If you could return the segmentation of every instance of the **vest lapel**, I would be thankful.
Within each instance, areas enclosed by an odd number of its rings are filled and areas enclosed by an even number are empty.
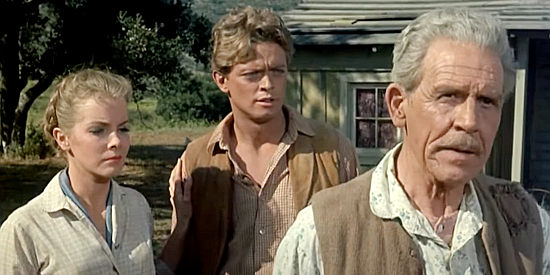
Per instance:
[[[308,203],[313,191],[313,176],[315,163],[314,158],[314,149],[311,142],[311,138],[303,135],[298,135],[294,145],[289,148],[289,178],[292,188],[295,206],[298,211],[304,208]]]
[[[340,184],[338,160],[335,151],[338,143],[337,139],[337,135],[331,132],[322,132],[314,136],[310,136],[299,134],[295,142],[289,149],[289,178],[292,188],[295,206],[296,210],[299,211],[308,205],[313,194],[322,190]]]
[[[215,274],[221,263],[230,230],[230,222],[232,218],[232,203],[233,187],[232,174],[229,159],[225,153],[217,153],[212,158],[209,165],[204,165],[193,170],[192,175],[193,181],[200,184],[193,184],[192,192],[193,218],[195,225],[194,233],[199,245],[197,245],[198,251],[189,251],[194,257],[198,256],[198,260],[216,264],[202,265],[204,269],[200,270],[200,274]]]
[[[498,246],[496,241],[496,237],[494,229],[491,225],[491,222],[489,222],[484,218],[482,231],[481,232],[481,236],[483,244],[487,257],[492,274],[503,274],[500,264],[501,260],[499,254]]]
[[[345,274],[422,274],[423,268],[419,255],[417,246],[397,220],[388,220],[382,219],[373,214],[370,208],[370,190],[372,169],[347,183],[334,188],[316,193],[312,200],[314,220],[317,231],[323,263],[324,274],[328,275]]]
[[[508,226],[502,215],[499,207],[496,203],[495,198],[499,194],[493,194],[489,190],[491,185],[495,184],[489,181],[487,177],[480,175],[473,179],[474,187],[479,198],[480,205],[483,213],[483,227],[481,233],[482,240],[492,273],[493,274],[525,274],[525,272],[520,272],[516,256],[517,252],[514,247],[512,238],[508,230]]]

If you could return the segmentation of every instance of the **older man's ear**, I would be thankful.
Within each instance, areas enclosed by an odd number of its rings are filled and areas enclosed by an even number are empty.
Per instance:
[[[404,88],[400,85],[396,83],[391,83],[386,90],[385,98],[385,102],[388,107],[389,113],[393,123],[397,128],[406,128],[406,121],[405,108],[407,95]]]

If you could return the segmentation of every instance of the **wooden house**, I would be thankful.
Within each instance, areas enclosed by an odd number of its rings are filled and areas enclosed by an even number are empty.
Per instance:
[[[375,165],[392,144],[400,139],[400,132],[395,130],[389,119],[382,100],[386,85],[390,82],[393,44],[398,34],[409,22],[420,14],[435,8],[450,7],[467,7],[488,12],[500,18],[507,28],[510,42],[515,52],[517,67],[515,92],[510,96],[503,107],[501,124],[490,159],[485,168],[486,173],[499,177],[521,181],[528,187],[550,187],[550,0],[496,0],[492,1],[408,0],[304,0],[294,9],[283,13],[283,17],[293,36],[296,50],[290,68],[287,92],[287,102],[306,116],[329,122],[344,133],[355,144],[363,170]]]

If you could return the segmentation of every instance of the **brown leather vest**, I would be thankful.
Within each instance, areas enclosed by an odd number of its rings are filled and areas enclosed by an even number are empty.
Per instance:
[[[315,195],[312,199],[314,218],[320,245],[325,275],[341,274],[422,274],[423,266],[417,247],[408,234],[401,226],[398,220],[388,220],[377,217],[370,211],[369,196],[372,170],[346,183]],[[518,183],[513,183],[479,174],[473,181],[483,213],[483,225],[481,236],[485,251],[479,253],[486,253],[492,274],[542,274],[543,239],[541,221],[536,203]]]
[[[186,166],[193,180],[192,193],[192,202],[193,208],[190,228],[185,238],[184,255],[176,273],[182,274],[217,274],[223,264],[225,252],[232,221],[233,173],[227,152],[219,148],[217,144],[209,148],[210,133],[190,143],[186,150]],[[308,120],[316,135],[309,136],[299,132],[297,139],[288,152],[288,164],[290,183],[292,187],[295,204],[298,211],[308,205],[311,196],[318,191],[339,184],[339,173],[337,149],[338,137],[334,129],[329,126],[315,121]]]

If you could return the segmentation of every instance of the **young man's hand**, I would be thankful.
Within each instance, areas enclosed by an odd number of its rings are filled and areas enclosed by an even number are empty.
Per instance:
[[[172,205],[172,220],[171,233],[158,259],[157,270],[158,274],[169,274],[176,271],[183,255],[185,236],[189,227],[192,214],[191,195],[191,188],[192,184],[191,177],[187,174],[183,155],[178,161],[171,173],[169,181],[169,185],[170,201]]]
[[[170,201],[172,205],[172,220],[171,233],[181,234],[186,232],[187,230],[192,213],[191,192],[192,180],[187,174],[183,158],[178,158],[178,161],[176,165],[173,169],[169,181],[169,185]]]

